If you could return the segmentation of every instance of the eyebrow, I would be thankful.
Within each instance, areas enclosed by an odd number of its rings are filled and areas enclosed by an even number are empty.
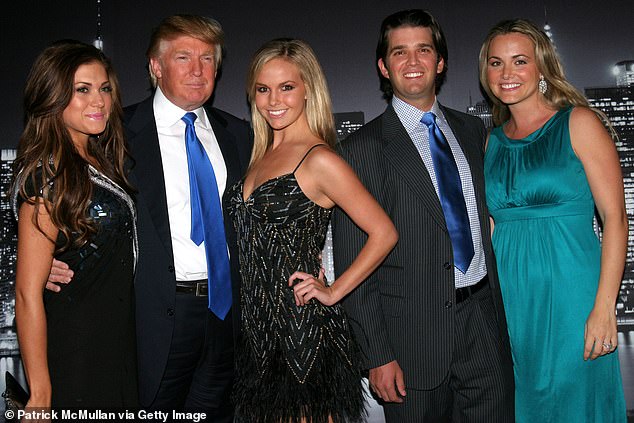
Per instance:
[[[182,54],[189,55],[193,55],[193,54],[192,50],[184,49],[180,49],[182,50],[175,50],[175,54]],[[213,56],[214,55],[214,51],[212,50],[208,50],[201,53],[200,56],[204,56],[209,55]]]
[[[522,57],[527,58],[531,58],[531,56],[524,54],[518,54],[511,56],[512,59],[516,59]],[[488,59],[496,59],[501,60],[501,58],[497,56],[493,55],[489,56],[488,55]]]
[[[90,82],[82,81],[76,81],[78,82],[74,82],[74,86],[75,85],[81,84],[90,86],[94,85]],[[112,83],[109,81],[111,80],[106,80],[100,84],[100,86],[104,86],[104,85]]]
[[[418,43],[414,45],[416,48],[427,47],[434,49],[434,45],[433,44],[425,43]],[[399,45],[397,45],[393,46],[390,50],[390,52],[393,52],[395,50],[397,50],[407,48],[407,45],[403,44]]]
[[[285,85],[291,83],[296,83],[296,81],[292,80],[289,80],[282,82],[277,85]],[[255,84],[258,85],[264,86],[268,86],[267,84],[260,82],[256,81]]]

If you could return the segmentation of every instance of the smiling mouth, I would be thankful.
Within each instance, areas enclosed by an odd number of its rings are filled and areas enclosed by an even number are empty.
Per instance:
[[[409,72],[404,74],[404,77],[409,78],[415,78],[420,77],[424,75],[423,72]]]
[[[500,84],[501,88],[506,89],[513,89],[517,88],[522,84],[514,83],[512,84]]]
[[[283,115],[288,109],[284,109],[282,110],[269,110],[268,113],[273,117],[278,117]]]

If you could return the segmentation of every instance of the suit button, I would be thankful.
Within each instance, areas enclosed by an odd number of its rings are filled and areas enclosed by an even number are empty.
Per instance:
[[[167,311],[167,315],[170,316],[170,317],[174,315],[174,309],[172,308],[168,308]]]
[[[452,301],[448,300],[450,301],[446,301],[445,304],[445,308],[449,309],[450,308],[451,308],[453,304],[452,305]]]
[[[168,272],[173,273],[174,273],[175,269],[173,265],[169,265],[168,268]]]
[[[451,265],[449,262],[445,262],[443,265],[444,269],[446,270],[450,270],[452,266]]]

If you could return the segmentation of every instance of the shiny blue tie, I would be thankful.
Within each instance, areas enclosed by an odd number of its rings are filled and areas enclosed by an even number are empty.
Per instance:
[[[215,174],[209,159],[203,147],[196,134],[194,125],[197,115],[188,111],[182,119],[186,124],[186,147],[190,187],[191,219],[191,230],[190,237],[195,244],[200,245],[204,240],[206,253],[208,276],[208,308],[223,321],[231,307],[232,299],[231,277],[224,226],[224,222]]]
[[[469,220],[458,169],[450,147],[444,135],[436,123],[436,116],[431,112],[426,112],[420,121],[429,128],[429,144],[437,182],[440,201],[445,217],[447,227],[453,248],[454,264],[462,273],[466,273],[474,255],[474,250]]]

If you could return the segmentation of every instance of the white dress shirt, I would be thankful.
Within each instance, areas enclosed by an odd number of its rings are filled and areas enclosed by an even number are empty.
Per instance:
[[[207,265],[204,242],[199,247],[190,239],[191,221],[191,213],[188,169],[185,139],[186,123],[180,119],[188,112],[170,102],[157,86],[153,102],[154,113],[158,135],[165,182],[166,194],[176,279],[180,281],[193,281],[207,278]],[[226,187],[227,175],[227,169],[217,140],[203,107],[192,111],[198,116],[195,122],[196,133],[203,146],[213,167],[219,192],[220,199]]]

